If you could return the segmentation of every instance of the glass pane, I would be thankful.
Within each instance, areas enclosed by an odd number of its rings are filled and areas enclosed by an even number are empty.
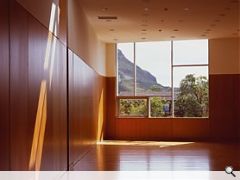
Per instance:
[[[136,43],[136,87],[136,91],[137,95],[162,96],[169,96],[171,93],[171,41],[163,41],[161,42],[146,42]]]
[[[174,70],[173,80],[174,88],[174,113],[175,117],[208,117],[208,82],[208,66],[202,66],[198,67],[175,67]]]
[[[198,64],[208,64],[208,40],[187,40],[183,41],[174,41],[173,44],[173,64],[176,65]]]
[[[120,99],[119,102],[119,115],[122,116],[131,116],[140,117],[147,116],[147,99]]]
[[[171,116],[171,108],[172,100],[171,96],[167,97],[163,97],[165,98],[157,97],[151,97],[150,99],[151,113],[151,117],[167,117]]]
[[[118,69],[118,95],[121,96],[134,95],[134,44],[132,43],[120,43],[117,45]]]

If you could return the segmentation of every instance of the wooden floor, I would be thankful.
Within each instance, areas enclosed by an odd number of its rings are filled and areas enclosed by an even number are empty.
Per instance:
[[[157,142],[115,141],[105,141],[95,146],[90,148],[78,161],[70,170],[87,171],[137,171],[172,171],[170,170],[179,171],[186,171],[193,170],[206,171],[210,170],[215,171],[223,171],[226,166],[230,165],[240,170],[240,144],[232,143],[206,143],[184,142]]]

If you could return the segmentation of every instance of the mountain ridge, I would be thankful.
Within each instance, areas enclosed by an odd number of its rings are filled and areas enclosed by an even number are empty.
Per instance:
[[[118,72],[119,90],[120,92],[125,91],[131,91],[134,85],[133,79],[134,73],[134,63],[129,60],[123,53],[119,48],[117,52],[118,58]],[[136,66],[136,76],[137,90],[140,91],[156,91],[169,92],[170,87],[167,87],[162,85],[158,83],[156,77],[149,72],[150,71],[145,70],[138,66]]]

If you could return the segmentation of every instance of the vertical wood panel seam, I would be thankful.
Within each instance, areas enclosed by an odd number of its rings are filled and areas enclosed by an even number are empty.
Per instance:
[[[67,113],[67,133],[66,131],[67,135],[67,171],[71,170],[70,169],[69,167],[70,163],[70,131],[69,127],[70,129],[70,125],[69,122],[70,124],[69,110],[70,106],[69,108],[69,53],[68,46],[69,42],[68,33],[68,1],[66,1],[66,7],[67,5],[66,10],[66,36],[65,34],[66,38],[66,70],[67,68],[66,75],[66,84],[67,82],[66,86],[67,90],[66,98],[67,104],[66,103]]]
[[[10,91],[11,87],[10,83],[11,77],[11,40],[11,35],[10,31],[11,27],[10,23],[11,19],[10,6],[11,1],[8,1],[8,67],[9,65],[8,70],[8,127],[8,145],[9,149],[8,156],[8,168],[10,172],[11,170],[11,132],[11,107],[10,109],[11,101],[11,95]]]

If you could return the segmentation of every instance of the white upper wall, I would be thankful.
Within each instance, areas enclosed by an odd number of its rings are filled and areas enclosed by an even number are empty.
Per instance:
[[[93,29],[89,23],[80,5],[78,0],[69,0],[68,3],[68,35],[69,41],[68,39],[69,44],[68,44],[70,49],[81,58],[91,67],[98,73],[105,76],[106,74],[106,68],[105,47],[105,43],[101,42],[96,35]]]
[[[112,43],[107,43],[106,46],[106,75],[109,77],[115,77],[116,75],[116,44]]]
[[[239,55],[239,38],[222,38],[220,39],[213,39],[209,40],[209,56],[210,70],[210,74],[240,74]]]

